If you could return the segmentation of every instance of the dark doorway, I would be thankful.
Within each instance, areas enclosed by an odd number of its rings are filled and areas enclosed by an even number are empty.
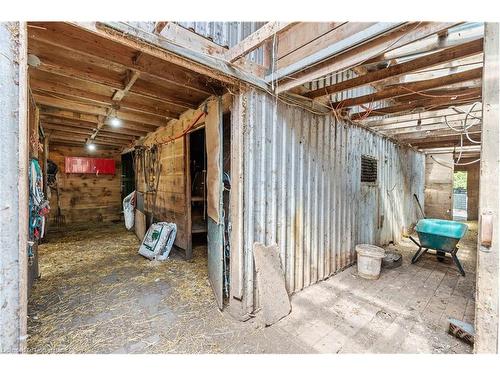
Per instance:
[[[122,200],[131,193],[135,190],[135,175],[134,160],[132,152],[122,154],[121,160],[122,174],[121,184]]]
[[[206,175],[206,170],[207,166],[205,140],[205,129],[201,128],[189,134],[189,150],[191,190],[191,225],[192,241],[193,245],[202,244],[206,244],[207,226],[207,212]]]

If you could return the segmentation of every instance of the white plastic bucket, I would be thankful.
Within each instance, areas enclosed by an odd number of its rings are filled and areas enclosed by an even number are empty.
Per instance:
[[[385,254],[385,249],[373,245],[367,244],[360,244],[356,246],[357,258],[358,275],[366,279],[378,279],[380,274],[382,258],[384,258]]]

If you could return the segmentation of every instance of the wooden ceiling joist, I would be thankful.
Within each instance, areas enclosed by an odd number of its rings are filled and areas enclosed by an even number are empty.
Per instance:
[[[389,134],[408,131],[410,129],[414,129],[417,125],[424,129],[436,129],[443,128],[447,127],[446,122],[452,126],[456,128],[462,127],[465,116],[461,114],[459,115],[443,117],[415,120],[407,122],[393,124],[380,126],[371,128],[379,132],[384,132],[385,134]],[[468,125],[472,123],[480,123],[482,120],[472,119],[468,119],[467,124]]]
[[[470,106],[466,105],[455,105],[451,107],[443,109],[434,109],[423,112],[408,114],[398,114],[381,119],[368,119],[363,122],[363,125],[369,127],[378,127],[391,126],[397,124],[404,126],[405,122],[407,124],[420,120],[422,121],[426,119],[442,119],[444,122],[443,116],[449,116],[460,115],[463,117],[465,112],[469,112]],[[481,117],[482,105],[476,105],[471,114],[476,117]]]
[[[224,55],[224,58],[230,62],[233,62],[241,58],[261,46],[264,42],[290,27],[294,23],[286,22],[268,22],[237,44],[229,49]]]
[[[484,27],[480,22],[468,25],[461,25],[457,28],[452,28],[444,33],[439,33],[423,39],[412,44],[394,49],[367,61],[364,65],[366,67],[388,62],[391,60],[411,57],[415,58],[427,53],[431,53],[440,50],[473,41],[482,38],[484,31]]]
[[[164,62],[170,63],[185,68],[223,83],[233,85],[238,85],[242,82],[267,90],[267,85],[261,79],[230,64],[214,57],[191,51],[189,49],[174,44],[162,37],[131,26],[125,23],[113,22],[92,22],[90,23],[73,23],[73,25],[89,32],[133,49],[137,51],[157,58]]]
[[[351,115],[351,120],[360,120],[369,117],[376,116],[380,116],[388,114],[400,113],[420,109],[428,109],[445,107],[455,105],[461,105],[471,103],[480,100],[481,96],[481,92],[480,87],[476,89],[473,89],[466,93],[459,93],[460,96],[455,99],[450,99],[450,97],[442,97],[430,98],[419,100],[415,100],[410,102],[397,105],[380,108],[371,109]]]
[[[344,71],[361,64],[368,59],[379,55],[384,51],[389,50],[412,43],[416,41],[452,27],[455,23],[446,23],[425,22],[421,23],[411,23],[403,26],[393,31],[365,43],[359,46],[354,46],[349,50],[317,64],[307,68],[291,77],[280,82],[277,91],[278,93],[290,90],[320,78],[339,71]]]
[[[376,102],[382,100],[389,99],[426,91],[427,90],[445,87],[456,83],[467,82],[481,78],[482,68],[477,68],[443,77],[430,80],[416,82],[402,85],[398,85],[367,95],[346,99],[340,102],[331,103],[333,108],[344,107],[350,107],[363,104]]]
[[[137,71],[127,70],[127,76],[124,83],[124,88],[116,91],[112,98],[113,101],[121,101],[130,90],[141,74]]]
[[[94,127],[99,121],[97,115],[91,115],[68,111],[52,107],[42,106],[40,109],[40,118],[49,120],[56,123],[61,123],[68,124],[72,126],[78,126],[78,125]],[[122,125],[120,129],[116,129],[116,131],[129,131],[142,135],[155,130],[157,127],[153,125],[149,125],[142,123],[136,123],[128,121],[122,121]]]
[[[266,82],[271,82],[271,80],[278,80],[282,78],[293,74],[318,63],[333,56],[385,33],[400,26],[404,25],[404,23],[388,23],[380,22],[367,27],[362,23],[347,23],[346,28],[355,28],[357,31],[348,36],[340,38],[336,43],[330,44],[326,47],[304,58],[278,70],[265,77]]]
[[[210,93],[203,76],[174,65],[169,69],[165,69],[165,62],[156,58],[141,59],[137,60],[137,50],[131,48],[94,34],[71,24],[59,22],[55,23],[34,23],[45,29],[31,29],[29,33],[29,39],[33,46],[28,48],[35,54],[43,52],[42,56],[54,63],[60,59],[82,64],[84,62],[99,69],[105,69],[116,72],[128,70],[132,70],[152,74],[159,80],[164,80],[180,86],[205,93]],[[188,83],[186,74],[191,75],[191,82]],[[52,49],[47,48],[52,45]]]
[[[59,98],[39,95],[35,93],[34,96],[36,102],[42,105],[54,107],[80,113],[97,115],[108,116],[108,108],[94,105],[84,104],[65,98]],[[116,116],[123,120],[147,124],[157,127],[167,125],[167,119],[162,117],[142,114],[138,114],[122,110],[116,110]]]
[[[302,94],[309,98],[317,98],[334,94],[343,91],[379,82],[386,79],[395,77],[446,62],[477,54],[482,53],[482,49],[483,39],[446,49],[442,51],[412,60],[408,62],[391,66],[387,68],[362,75],[352,79],[341,82]]]

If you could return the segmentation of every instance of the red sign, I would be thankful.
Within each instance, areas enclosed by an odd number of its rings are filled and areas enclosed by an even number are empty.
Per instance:
[[[112,159],[97,158],[77,157],[65,157],[65,173],[73,173],[96,174],[96,175],[103,174],[115,174],[115,161]]]

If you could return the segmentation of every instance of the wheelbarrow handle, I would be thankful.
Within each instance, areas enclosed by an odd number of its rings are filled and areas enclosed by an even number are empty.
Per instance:
[[[410,240],[418,246],[421,247],[421,245],[411,236],[409,236]]]

